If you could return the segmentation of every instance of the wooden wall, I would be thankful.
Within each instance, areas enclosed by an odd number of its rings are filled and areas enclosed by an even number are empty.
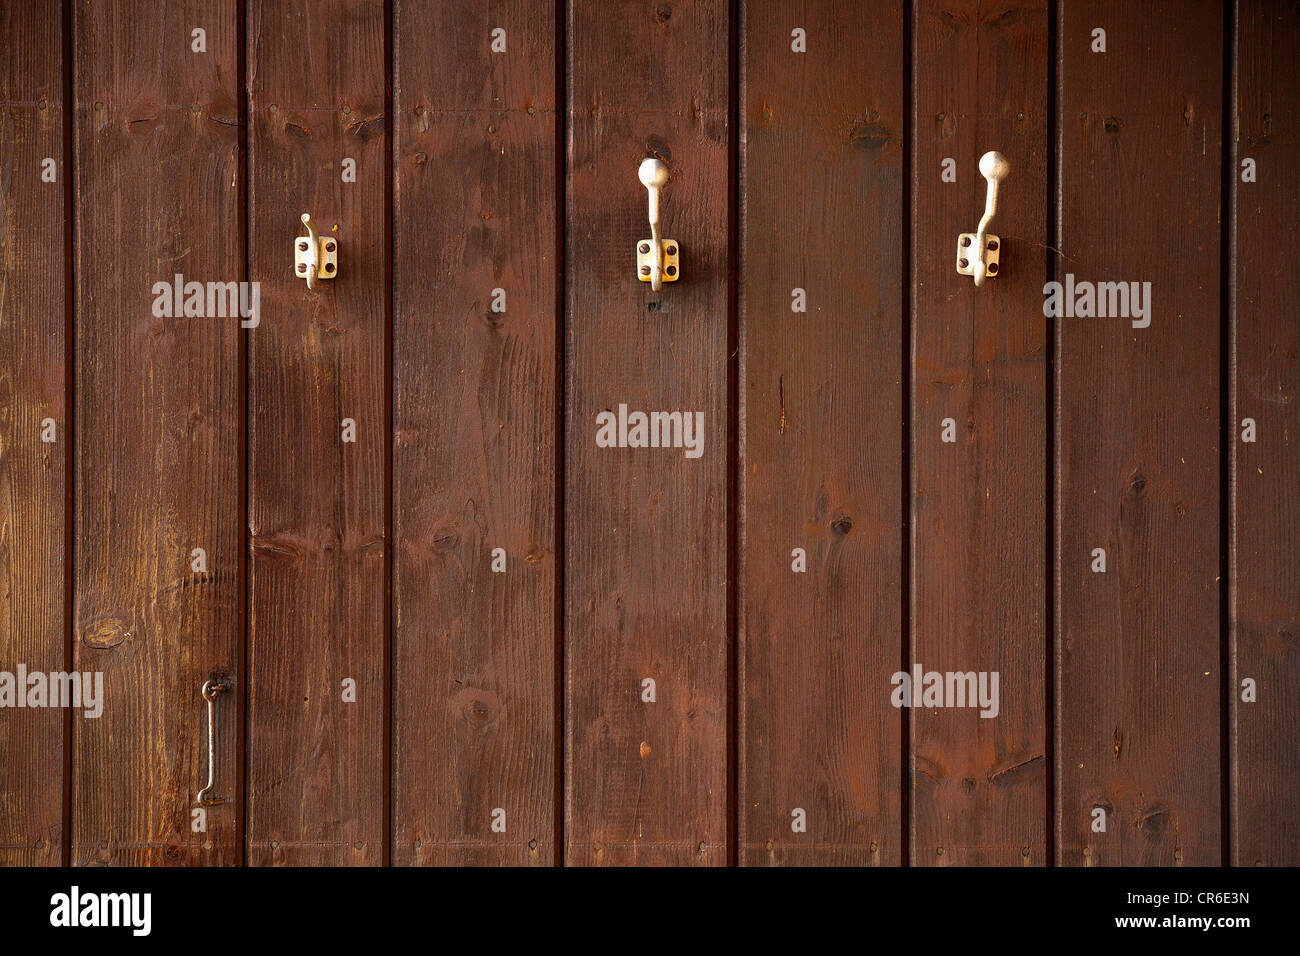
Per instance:
[[[0,865],[1268,865],[1300,863],[1300,554],[1297,324],[1288,311],[1300,148],[1299,18],[1286,2],[723,0],[245,0],[13,2],[0,17]],[[974,232],[986,197],[978,158],[993,148],[1011,163],[995,220],[1002,270],[979,288],[953,268],[957,233]],[[912,670],[998,673],[999,709],[896,707],[894,674]],[[656,293],[636,276],[634,248],[649,235],[639,163],[664,160],[663,234],[681,245],[681,277]],[[11,704],[3,680],[18,671],[102,674],[104,713]],[[701,450],[602,446],[598,423],[621,410],[698,416]],[[156,286],[182,281],[258,283],[256,319],[159,313]],[[1143,314],[1047,316],[1049,283],[1137,283]],[[302,212],[339,243],[339,275],[311,291],[292,271]],[[197,805],[208,771],[207,679],[228,688],[215,699],[215,802]]]

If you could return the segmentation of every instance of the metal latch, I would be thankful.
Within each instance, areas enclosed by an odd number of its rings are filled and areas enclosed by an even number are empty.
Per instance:
[[[210,795],[214,787],[216,768],[216,735],[215,702],[217,695],[230,689],[229,683],[217,676],[205,681],[201,688],[201,695],[207,703],[208,731],[208,772],[206,785],[198,792],[197,803],[202,806],[210,806],[225,802]]]

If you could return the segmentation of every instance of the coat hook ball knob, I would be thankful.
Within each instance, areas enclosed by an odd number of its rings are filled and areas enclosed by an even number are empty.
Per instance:
[[[987,180],[1000,182],[1008,177],[1010,170],[1010,164],[1004,155],[997,151],[990,151],[983,154],[979,163],[979,169],[982,176]]]
[[[669,181],[669,171],[667,165],[660,159],[652,157],[644,160],[639,167],[639,178],[643,185],[650,189],[660,189]]]

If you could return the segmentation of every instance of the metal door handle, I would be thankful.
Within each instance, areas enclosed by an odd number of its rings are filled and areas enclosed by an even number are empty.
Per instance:
[[[653,291],[661,291],[663,281],[676,281],[679,277],[679,244],[674,240],[662,240],[659,221],[659,191],[669,180],[668,166],[660,160],[652,157],[644,160],[639,166],[639,179],[648,190],[649,218],[652,234],[650,239],[640,241],[637,246],[638,279],[649,282]]]
[[[990,151],[981,156],[979,168],[987,183],[986,207],[976,234],[960,233],[957,257],[957,273],[973,276],[975,285],[981,287],[985,279],[999,273],[1000,241],[998,237],[987,232],[988,227],[996,212],[999,183],[1009,175],[1010,167],[1008,161],[1000,152]]]

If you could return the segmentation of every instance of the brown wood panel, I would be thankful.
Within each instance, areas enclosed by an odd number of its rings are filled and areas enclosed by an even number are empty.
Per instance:
[[[1220,205],[1223,23],[1219,5],[1160,2],[1138,4],[1109,1],[1060,5],[1058,280],[1151,283],[1146,317],[1096,317],[1062,315],[1057,321],[1056,679],[1057,859],[1063,865],[1216,865],[1221,856],[1220,486]],[[1094,572],[1094,548],[1106,550],[1106,572]],[[1106,52],[1093,52],[1093,30],[1105,30]],[[1106,832],[1092,831],[1097,807],[1106,813]]]
[[[143,0],[77,4],[73,18],[76,182],[74,276],[76,285],[75,668],[104,674],[104,713],[97,719],[72,718],[72,861],[76,864],[238,863],[235,695],[220,699],[217,794],[228,801],[207,811],[207,833],[192,832],[191,810],[207,776],[207,716],[200,685],[213,674],[234,677],[240,632],[240,330],[238,317],[166,316],[155,283],[241,281],[243,241],[239,210],[242,159],[239,140],[237,5],[231,0],[161,5]],[[205,30],[205,52],[193,51],[195,29]],[[195,571],[195,548],[206,551],[206,571]]]
[[[0,670],[16,677],[18,666],[41,673],[66,671],[64,546],[66,477],[70,436],[65,399],[65,209],[69,171],[65,168],[63,20],[62,10],[28,0],[6,4],[0,12],[0,46],[4,51],[0,96]],[[63,850],[65,712],[50,708],[5,709],[0,719],[0,866],[60,864]]]
[[[387,304],[389,159],[385,131],[387,21],[383,0],[250,0],[247,8],[250,174],[248,215],[250,276],[261,282],[263,322],[249,336],[249,565],[247,861],[251,864],[377,865],[385,856],[385,725],[388,700],[386,553],[388,427]],[[293,273],[293,246],[304,211],[339,242],[338,276],[311,291]],[[355,160],[356,182],[344,182],[346,158]],[[343,420],[355,422],[355,442],[344,442]],[[345,701],[345,680],[354,681],[355,700]]]
[[[649,4],[635,0],[571,0],[568,6],[568,141],[566,254],[566,473],[565,477],[566,859],[573,864],[724,864],[728,856],[727,397],[728,289],[728,4],[723,0]],[[597,415],[637,410],[703,414],[701,457],[687,459],[684,448],[597,447]],[[672,173],[661,203],[663,237],[681,242],[681,278],[654,294],[636,275],[635,244],[649,236],[646,193],[637,169],[647,155],[662,158]],[[642,702],[644,679],[655,681],[655,702]]]
[[[1046,460],[1046,321],[1041,310],[1045,257],[1048,136],[1048,12],[1045,0],[987,6],[975,0],[949,4],[922,0],[914,5],[912,220],[911,624],[909,668],[930,672],[988,675],[986,706],[911,708],[911,861],[917,865],[1043,865],[1046,854]],[[989,150],[999,150],[1011,164],[989,232],[1000,238],[1000,272],[978,288],[955,268],[958,234],[977,231],[988,189],[978,161]],[[945,163],[957,181],[944,181]]]
[[[1295,184],[1300,181],[1300,104],[1297,100],[1296,65],[1300,60],[1300,6],[1275,0],[1241,0],[1236,6],[1232,168],[1231,413],[1225,432],[1231,451],[1231,643],[1232,859],[1233,865],[1300,865],[1300,755],[1294,743],[1300,708],[1300,517],[1296,509],[1300,479],[1300,362],[1300,329],[1293,314],[1300,287],[1291,249],[1300,213]],[[1243,702],[1243,680],[1254,681],[1254,702]],[[1243,442],[1243,421],[1253,420],[1254,442]]]
[[[556,470],[556,10],[524,0],[477,4],[399,1],[394,9],[394,475],[393,863],[401,864],[548,864],[555,858]]]
[[[865,19],[858,4],[844,0],[812,0],[795,8],[776,0],[750,0],[741,5],[741,85],[740,440],[739,781],[741,864],[897,865],[901,860],[901,715],[889,703],[890,676],[900,667],[902,567],[902,296],[904,128],[902,4]],[[803,549],[806,571],[796,572],[795,548]]]

